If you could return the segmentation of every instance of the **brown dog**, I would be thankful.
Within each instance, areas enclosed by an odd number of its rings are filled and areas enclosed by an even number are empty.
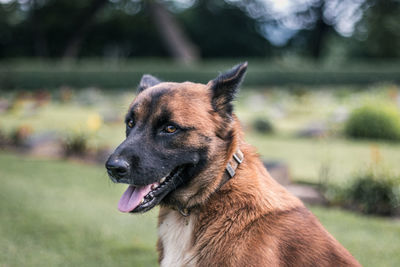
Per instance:
[[[137,96],[130,106],[126,119],[126,139],[109,158],[106,164],[111,179],[115,182],[130,184],[119,202],[119,209],[124,212],[145,212],[160,203],[158,252],[161,266],[360,266],[358,262],[326,231],[318,221],[304,206],[301,201],[289,193],[272,179],[254,151],[244,140],[238,120],[232,112],[232,101],[246,71],[247,63],[243,63],[206,84],[161,82],[148,74],[142,77]]]

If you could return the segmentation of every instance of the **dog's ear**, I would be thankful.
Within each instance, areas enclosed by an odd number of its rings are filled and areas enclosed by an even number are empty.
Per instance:
[[[221,74],[216,78],[208,83],[212,91],[212,105],[215,111],[219,112],[223,115],[231,115],[233,107],[231,103],[234,98],[243,79],[246,72],[248,63],[244,62],[235,66],[230,70],[226,72]]]
[[[155,77],[151,75],[147,74],[146,74],[142,76],[140,83],[138,87],[137,92],[138,94],[148,88],[156,85],[162,82]]]

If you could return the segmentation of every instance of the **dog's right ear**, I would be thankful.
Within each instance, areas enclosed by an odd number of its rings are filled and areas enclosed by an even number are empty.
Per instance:
[[[138,94],[148,88],[156,85],[162,82],[155,77],[151,75],[147,74],[146,74],[142,76],[140,83],[138,87],[137,92]]]
[[[231,103],[233,100],[243,79],[247,69],[248,63],[244,62],[235,66],[230,70],[226,72],[221,74],[216,78],[208,83],[211,89],[212,93],[212,105],[215,111],[219,112],[222,116],[228,115],[229,117],[232,113],[232,108],[233,108]]]

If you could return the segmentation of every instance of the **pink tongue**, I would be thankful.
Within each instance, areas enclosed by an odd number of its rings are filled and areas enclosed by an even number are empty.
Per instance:
[[[118,209],[122,212],[129,212],[135,209],[140,203],[144,196],[148,194],[151,190],[151,184],[149,185],[144,186],[140,187],[137,187],[130,185],[127,189],[123,194],[120,200],[118,205]]]

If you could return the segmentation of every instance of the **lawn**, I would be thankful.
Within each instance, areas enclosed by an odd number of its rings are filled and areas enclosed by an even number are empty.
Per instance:
[[[156,266],[155,242],[156,238],[156,218],[157,210],[141,215],[126,215],[117,211],[117,202],[125,186],[111,184],[102,166],[90,166],[77,162],[40,159],[0,152],[0,175],[1,179],[0,196],[0,266]],[[400,266],[400,241],[400,221],[386,218],[368,217],[336,209],[328,209],[320,207],[310,207],[329,231],[365,266]]]
[[[102,167],[87,166],[79,163],[40,160],[1,153],[0,158],[0,175],[1,179],[0,196],[0,237],[0,266],[149,266],[156,265],[156,256],[154,248],[156,237],[156,210],[141,216],[131,216],[117,212],[117,201],[125,188],[110,183]]]
[[[280,160],[289,164],[292,177],[296,181],[318,183],[322,179],[326,179],[329,181],[321,181],[338,184],[342,184],[347,182],[358,173],[364,171],[374,164],[373,158],[375,149],[379,151],[380,165],[391,173],[400,175],[400,144],[380,142],[362,141],[353,141],[340,138],[323,138],[317,139],[271,136],[265,136],[253,133],[247,135],[248,141],[255,146],[263,158],[271,160]],[[321,171],[326,171],[325,176],[321,176]]]

